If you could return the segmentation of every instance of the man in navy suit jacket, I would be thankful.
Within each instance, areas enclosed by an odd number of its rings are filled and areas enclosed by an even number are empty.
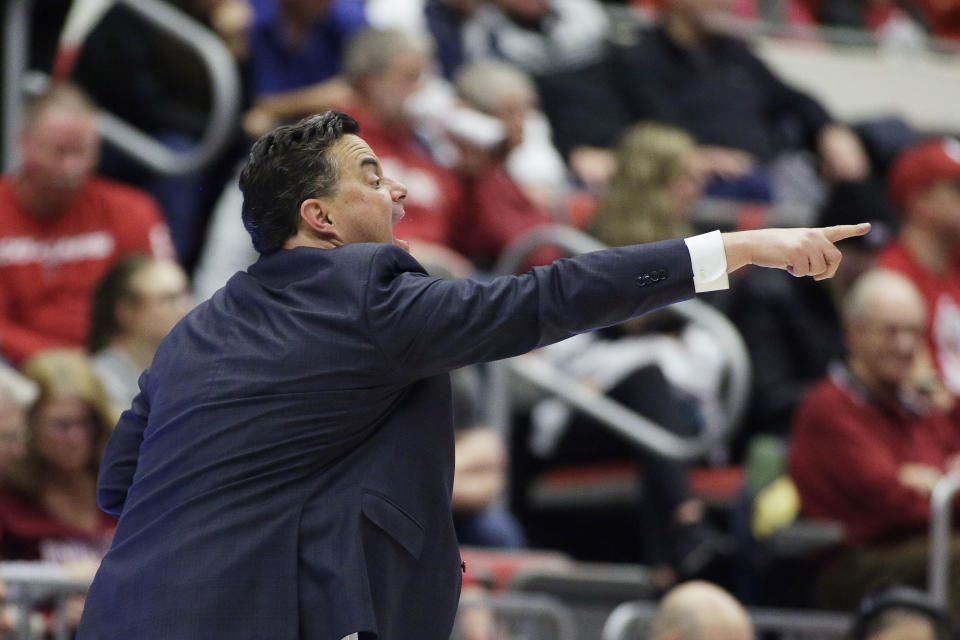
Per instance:
[[[382,175],[380,163],[347,114],[328,112],[273,131],[256,143],[241,177],[244,222],[262,258],[187,316],[168,336],[140,381],[141,392],[120,420],[104,454],[99,483],[99,505],[120,518],[114,541],[88,594],[78,639],[195,640],[340,640],[348,635],[395,640],[447,640],[458,604],[461,567],[450,511],[454,448],[448,371],[464,365],[514,356],[582,331],[613,324],[682,299],[748,262],[794,269],[799,275],[831,276],[841,255],[831,242],[867,229],[861,226],[815,230],[768,230],[702,237],[600,251],[486,283],[430,278],[392,233],[402,215],[406,188]]]

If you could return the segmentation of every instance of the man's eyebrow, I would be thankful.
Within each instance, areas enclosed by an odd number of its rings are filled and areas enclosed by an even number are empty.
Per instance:
[[[361,161],[361,167],[364,167],[368,165],[372,165],[378,174],[380,171],[380,165],[376,158],[369,156],[365,156]]]

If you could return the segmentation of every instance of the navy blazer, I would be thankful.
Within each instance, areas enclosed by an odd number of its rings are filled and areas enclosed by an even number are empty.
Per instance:
[[[391,244],[353,244],[329,250],[302,247],[266,255],[185,317],[166,338],[140,381],[141,392],[120,420],[106,450],[100,472],[99,501],[104,510],[120,517],[115,537],[88,594],[77,639],[198,640],[338,640],[357,630],[391,640],[448,640],[458,603],[461,567],[450,511],[454,458],[449,369],[514,356],[583,331],[612,324],[694,295],[690,255],[681,240],[596,252],[486,283],[431,278],[411,256]]]

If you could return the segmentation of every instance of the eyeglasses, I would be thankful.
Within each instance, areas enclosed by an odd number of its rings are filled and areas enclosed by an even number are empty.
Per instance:
[[[56,433],[65,433],[72,427],[81,427],[91,432],[96,430],[96,422],[94,418],[90,416],[68,418],[68,417],[41,419],[38,426]]]
[[[147,294],[141,293],[134,296],[140,302],[154,303],[161,306],[171,306],[183,303],[189,302],[191,298],[191,292],[185,289],[180,291],[151,294]]]
[[[868,330],[876,332],[886,339],[892,339],[901,334],[906,334],[910,337],[916,339],[922,339],[927,333],[926,327],[908,324],[900,325],[891,323],[889,324],[865,323],[861,326]]]

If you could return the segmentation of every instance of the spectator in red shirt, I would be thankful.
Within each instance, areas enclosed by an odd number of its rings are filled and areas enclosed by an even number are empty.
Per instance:
[[[94,176],[100,141],[95,125],[93,104],[79,90],[67,85],[55,85],[35,102],[27,114],[20,140],[21,164],[17,172],[0,178],[0,348],[4,357],[17,364],[41,349],[66,346],[82,346],[89,331],[90,299],[94,285],[118,258],[137,251],[172,256],[172,245],[160,211],[154,201],[143,192]]]
[[[461,169],[468,177],[470,206],[461,209],[461,223],[454,226],[454,242],[456,247],[482,268],[490,268],[502,251],[514,241],[533,229],[553,222],[550,211],[539,204],[511,176],[506,163],[508,153],[523,143],[525,124],[529,114],[535,107],[537,97],[533,83],[527,75],[509,64],[492,59],[468,64],[458,72],[455,82],[459,95],[473,107],[498,119],[505,134],[502,142],[490,150],[463,140],[458,140],[461,151]],[[533,259],[532,264],[546,264],[563,255],[554,250],[541,250]]]
[[[341,108],[358,120],[364,138],[380,159],[385,174],[408,186],[409,193],[405,202],[406,216],[396,228],[397,236],[410,241],[410,252],[429,269],[436,264],[456,276],[466,275],[472,270],[466,259],[450,249],[452,227],[464,203],[463,186],[455,173],[437,163],[428,150],[415,136],[412,122],[405,105],[408,99],[422,88],[425,73],[432,58],[429,39],[397,30],[367,29],[353,38],[344,54],[343,73],[355,91],[352,101]]]
[[[795,416],[789,467],[801,498],[803,511],[812,517],[838,521],[846,527],[846,550],[820,574],[814,593],[822,606],[853,608],[861,596],[883,584],[901,583],[924,587],[927,556],[926,534],[931,516],[930,497],[933,486],[946,473],[960,468],[960,416],[949,392],[928,378],[929,370],[918,361],[926,327],[925,309],[920,291],[903,275],[887,270],[874,270],[859,278],[845,301],[844,324],[848,355],[847,368],[838,365],[805,397]],[[960,611],[960,574],[951,572],[952,610]]]
[[[898,239],[886,248],[879,258],[879,265],[904,273],[920,289],[926,301],[928,326],[927,338],[931,356],[950,390],[960,394],[960,141],[953,139],[937,139],[923,142],[907,150],[896,160],[889,173],[888,185],[891,198],[903,214],[903,224]]]

